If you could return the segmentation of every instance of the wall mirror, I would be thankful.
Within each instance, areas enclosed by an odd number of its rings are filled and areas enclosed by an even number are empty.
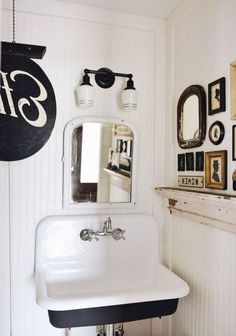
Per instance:
[[[203,142],[205,138],[206,132],[206,96],[205,91],[203,87],[199,85],[192,85],[185,89],[181,95],[178,102],[177,109],[177,137],[180,148],[191,148],[200,146]]]
[[[134,198],[135,175],[134,171],[135,161],[135,132],[132,127],[122,120],[91,118],[79,118],[72,121],[65,127],[64,142],[64,207],[81,207],[92,206],[99,207],[99,205],[105,206],[116,205],[121,206],[125,204],[131,205],[135,203]]]

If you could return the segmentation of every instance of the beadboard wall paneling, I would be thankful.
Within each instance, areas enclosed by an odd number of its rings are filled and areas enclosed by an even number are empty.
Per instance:
[[[220,336],[224,335],[231,336],[235,335],[236,325],[235,320],[236,308],[235,304],[236,296],[236,269],[235,265],[236,253],[236,242],[235,235],[225,232],[191,221],[186,224],[181,217],[176,216],[174,222],[172,233],[172,267],[175,272],[183,277],[190,284],[190,295],[184,299],[180,300],[180,304],[176,314],[172,318],[172,331],[171,335],[180,336],[184,335],[199,336],[204,336],[209,335]]]
[[[186,87],[192,84],[201,84],[207,92],[207,85],[218,78],[226,76],[226,111],[207,118],[207,129],[206,142],[199,148],[187,151],[199,151],[228,150],[228,193],[235,193],[232,189],[232,172],[236,167],[235,163],[231,159],[231,128],[235,122],[231,121],[230,102],[229,64],[236,59],[236,46],[234,42],[236,2],[228,0],[224,1],[214,0],[199,0],[197,1],[183,1],[167,20],[167,80],[166,84],[169,94],[166,101],[167,111],[167,117],[170,122],[170,136],[166,137],[166,145],[169,150],[166,159],[165,167],[171,166],[165,173],[166,185],[177,186],[177,175],[176,159],[178,153],[186,152],[178,147],[176,137],[176,107],[179,96]],[[173,336],[234,336],[236,331],[235,309],[236,277],[236,236],[174,215],[170,216],[166,209],[164,216],[165,220],[164,241],[165,250],[164,255],[165,262],[190,285],[190,295],[181,300],[176,314],[171,317],[171,326],[165,328],[166,335]],[[211,124],[218,119],[224,123],[226,132],[224,141],[218,146],[213,146],[208,137],[208,130]]]
[[[62,172],[63,130],[68,121],[78,116],[89,115],[107,116],[126,119],[137,129],[138,136],[137,195],[137,207],[131,212],[153,213],[153,196],[154,174],[153,170],[154,154],[154,128],[155,113],[164,113],[155,104],[156,74],[155,70],[158,65],[161,74],[158,79],[158,84],[162,82],[164,50],[156,47],[163,45],[164,22],[151,19],[144,18],[135,16],[124,14],[114,15],[116,24],[109,23],[111,12],[104,11],[92,11],[93,15],[84,7],[60,3],[56,1],[44,1],[36,4],[26,0],[21,0],[17,5],[17,40],[21,42],[46,45],[47,49],[44,59],[36,61],[47,74],[55,90],[57,101],[57,118],[54,130],[47,144],[35,155],[22,161],[10,163],[10,187],[11,264],[12,318],[13,336],[59,336],[65,335],[65,331],[50,327],[46,311],[37,306],[35,302],[33,273],[34,261],[34,241],[36,225],[44,217],[51,214],[82,213],[82,211],[65,211],[62,207]],[[140,93],[138,111],[128,113],[121,110],[119,93],[125,84],[125,80],[118,77],[114,86],[108,90],[103,90],[95,85],[96,95],[94,107],[89,110],[81,110],[76,106],[75,90],[80,81],[83,68],[97,69],[104,66],[116,71],[133,73],[136,88]],[[8,8],[9,4],[5,0],[3,14],[3,36],[5,40],[11,40],[11,13]],[[129,335],[141,330],[143,336],[151,334],[150,320],[128,325]],[[107,213],[128,212],[122,210],[108,210]],[[161,107],[164,103],[164,97],[159,97]],[[87,335],[84,328],[82,334]],[[95,83],[92,75],[90,80]],[[1,336],[10,336],[6,333]],[[52,11],[55,4],[55,12]],[[91,208],[90,213],[95,212]],[[1,198],[6,196],[2,193]]]
[[[11,322],[10,299],[11,301],[10,292],[10,236],[9,213],[9,164],[5,162],[0,162],[0,193],[1,197],[0,206],[0,265],[1,269],[0,284],[0,335],[10,335]],[[0,37],[2,37],[2,31],[1,10],[0,13]],[[2,7],[1,0],[0,1],[0,11]],[[0,64],[1,62],[1,52],[0,54]]]
[[[230,106],[230,63],[235,60],[236,48],[233,42],[235,25],[234,15],[236,3],[230,0],[223,1],[215,0],[208,0],[206,1],[193,1],[194,5],[191,3],[188,8],[178,13],[177,17],[173,14],[173,20],[171,15],[167,22],[168,46],[168,64],[170,64],[168,71],[168,82],[167,86],[173,88],[170,92],[171,98],[171,103],[167,102],[169,110],[171,114],[174,149],[174,167],[175,174],[170,170],[165,171],[169,180],[173,180],[173,185],[177,186],[177,161],[176,157],[177,153],[201,151],[228,150],[228,193],[233,193],[232,184],[232,172],[235,168],[235,164],[231,161],[232,155],[232,126]],[[207,125],[206,140],[203,145],[199,148],[184,150],[177,145],[176,108],[179,97],[185,88],[193,84],[198,84],[203,86],[207,95],[209,83],[221,77],[226,77],[226,112],[219,113],[212,116],[207,116]],[[208,131],[211,124],[217,120],[222,121],[225,126],[225,137],[221,144],[216,146],[211,143],[208,136]],[[192,172],[186,172],[186,175],[192,175]],[[224,193],[226,191],[218,191]]]
[[[1,162],[0,165],[0,193],[1,197],[0,208],[0,263],[1,270],[0,281],[0,298],[1,296],[0,305],[0,335],[10,335],[10,261],[10,236],[9,213],[9,164]]]

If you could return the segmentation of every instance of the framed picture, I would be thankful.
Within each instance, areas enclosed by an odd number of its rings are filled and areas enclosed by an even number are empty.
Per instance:
[[[186,170],[189,171],[193,171],[194,169],[194,153],[192,152],[184,154],[186,155]]]
[[[232,128],[232,160],[235,161],[236,161],[236,125],[233,125]]]
[[[233,61],[230,65],[230,91],[231,113],[231,118],[232,120],[236,120],[236,61]]]
[[[122,151],[122,140],[120,139],[117,140],[117,145],[116,152],[121,153]]]
[[[209,115],[212,115],[221,112],[225,111],[225,77],[223,77],[209,84],[208,85],[208,111]]]
[[[225,130],[224,126],[221,121],[216,121],[210,126],[209,131],[209,138],[211,142],[215,145],[216,145],[220,144],[223,140],[225,135]]]
[[[202,176],[180,176],[182,175],[178,176],[178,186],[182,187],[186,187],[203,188],[204,186],[204,177]]]
[[[185,171],[185,154],[178,154],[178,171]]]
[[[122,140],[122,151],[123,153],[127,153],[127,140]]]
[[[206,152],[205,155],[205,188],[219,189],[223,190],[227,189],[227,151],[223,150],[224,151],[218,151]]]
[[[196,161],[195,167],[196,171],[204,171],[204,152],[202,151],[200,152],[196,152],[195,156],[196,154],[195,163]]]
[[[114,148],[109,148],[108,151],[108,166],[111,166],[112,165],[113,153],[115,152]]]
[[[132,157],[132,143],[133,145],[132,140],[127,140],[127,149],[126,154],[128,157]]]
[[[233,172],[232,176],[233,186],[233,190],[236,191],[236,168]]]
[[[133,133],[131,129],[127,126],[122,124],[113,124],[113,129],[112,127],[113,135],[118,136],[126,136],[133,137]]]

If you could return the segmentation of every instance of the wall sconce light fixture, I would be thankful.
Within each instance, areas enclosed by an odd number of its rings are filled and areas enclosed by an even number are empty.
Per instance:
[[[134,86],[134,83],[132,79],[133,74],[115,73],[111,70],[107,68],[101,68],[98,70],[93,70],[85,69],[84,72],[83,80],[81,84],[78,88],[77,91],[79,106],[83,108],[90,108],[93,104],[94,98],[94,94],[93,87],[90,82],[89,74],[95,74],[95,80],[98,86],[105,89],[109,88],[113,85],[115,81],[115,77],[123,77],[128,78],[127,84],[126,88],[122,92],[122,106],[124,110],[136,110],[138,98],[138,94]]]
[[[85,73],[83,77],[83,80],[80,86],[78,87],[77,92],[79,106],[83,108],[88,108],[93,106],[94,98],[94,89],[90,82],[90,79],[87,73]]]

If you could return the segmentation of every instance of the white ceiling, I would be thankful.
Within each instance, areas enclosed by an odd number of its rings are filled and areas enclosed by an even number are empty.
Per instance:
[[[160,18],[165,18],[168,16],[181,0],[60,0],[66,2],[71,2],[76,3],[82,5],[91,6],[101,8],[108,9],[136,14],[150,16]]]

